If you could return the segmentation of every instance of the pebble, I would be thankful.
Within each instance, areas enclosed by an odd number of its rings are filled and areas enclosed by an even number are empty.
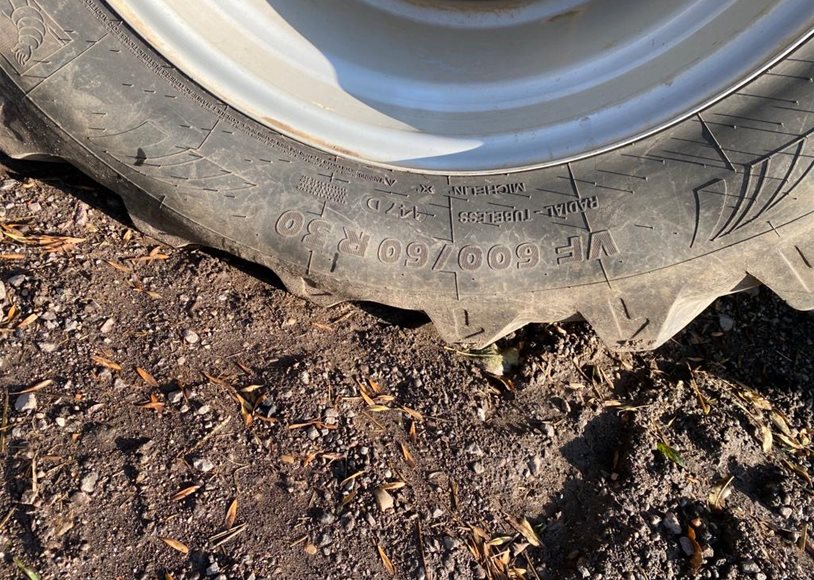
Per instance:
[[[682,536],[679,540],[680,545],[682,549],[687,556],[692,556],[694,553],[694,548],[692,543],[690,539],[686,536]]]
[[[475,462],[472,466],[472,468],[475,473],[479,475],[484,473],[485,472],[485,468],[481,462]]]
[[[319,547],[325,547],[331,545],[333,541],[332,535],[328,532],[319,535],[315,544]]]
[[[752,560],[746,560],[741,563],[741,568],[742,572],[749,574],[757,574],[761,572],[760,568],[757,563]]]
[[[183,338],[187,343],[191,344],[195,344],[199,342],[200,338],[198,334],[192,330],[188,329],[183,332]]]
[[[307,430],[307,435],[309,439],[314,440],[318,439],[320,437],[320,433],[319,432],[314,426],[310,426]]]
[[[17,274],[7,279],[9,285],[15,288],[18,288],[26,281],[27,277],[22,274]]]
[[[15,410],[21,412],[35,410],[37,407],[37,401],[36,397],[34,393],[26,393],[17,397],[15,404]]]
[[[67,422],[65,418],[60,416],[55,419],[56,424],[60,427],[65,427],[65,426]]]
[[[200,415],[205,415],[209,413],[211,409],[210,406],[205,404],[200,407],[196,412]]]
[[[484,454],[480,446],[476,443],[470,443],[465,450],[468,454],[474,455],[481,458]]]
[[[663,527],[668,531],[674,535],[680,535],[682,532],[682,527],[677,517],[674,513],[670,512],[666,514],[666,515],[662,523]]]
[[[5,301],[7,296],[6,291],[5,285],[1,280],[0,282],[0,302],[4,302]]]
[[[213,562],[206,568],[205,573],[208,576],[215,576],[219,574],[220,570],[219,566],[217,562]]]
[[[382,512],[389,510],[394,508],[394,499],[390,493],[385,490],[381,488],[376,488],[374,491],[375,500],[377,505]]]
[[[93,493],[96,487],[99,477],[98,473],[94,472],[90,472],[83,477],[80,484],[80,488],[82,492],[89,494]]]
[[[45,342],[38,343],[38,348],[42,351],[46,353],[53,353],[57,349],[57,345],[55,343]]]
[[[537,455],[529,459],[527,463],[529,470],[532,475],[537,476],[541,474],[543,465],[543,458]]]
[[[116,321],[112,318],[108,318],[102,325],[100,328],[100,332],[103,334],[107,334],[112,331]]]
[[[183,399],[183,392],[179,390],[175,390],[170,392],[167,396],[167,400],[172,404],[176,404],[180,403]]]
[[[735,322],[733,318],[725,314],[719,314],[719,322],[720,328],[725,332],[732,331],[735,325]]]
[[[209,460],[205,458],[195,458],[192,463],[193,467],[197,470],[205,473],[210,471],[214,468],[214,464]]]

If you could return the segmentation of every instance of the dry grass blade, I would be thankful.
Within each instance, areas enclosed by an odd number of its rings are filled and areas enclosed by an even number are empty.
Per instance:
[[[234,525],[237,517],[238,503],[237,497],[231,503],[227,511],[225,519],[225,525],[227,529],[231,529]]]
[[[395,482],[386,482],[379,486],[382,489],[386,491],[394,491],[400,489],[406,486],[406,483],[402,481]]]
[[[185,555],[189,553],[189,548],[184,544],[179,541],[172,538],[166,537],[159,537],[159,539],[173,549]]]
[[[349,476],[340,482],[339,487],[343,487],[348,483],[359,477],[365,473],[365,470],[360,470]]]
[[[165,407],[165,403],[159,401],[155,394],[150,394],[150,401],[141,405],[142,408],[152,410],[159,414]]]
[[[793,439],[787,436],[782,433],[777,433],[777,437],[783,444],[792,449],[797,450],[801,450],[805,447]]]
[[[17,325],[17,329],[24,329],[32,324],[39,318],[39,314],[31,314],[28,316]]]
[[[416,462],[415,458],[405,443],[401,442],[400,441],[400,445],[403,456],[408,465],[412,468],[416,468]]]
[[[385,568],[387,572],[390,576],[395,576],[396,572],[395,567],[381,545],[382,544],[377,544],[377,549],[380,557]]]
[[[115,261],[109,260],[104,260],[107,264],[116,270],[125,273],[132,273],[133,270]]]
[[[400,410],[407,415],[416,422],[420,422],[424,420],[423,414],[411,408],[405,406],[401,406]]]
[[[767,454],[771,452],[773,445],[773,437],[771,429],[766,425],[761,422],[759,426],[761,437],[761,445],[763,452]]]
[[[343,497],[340,503],[340,510],[343,509],[354,500],[357,495],[357,491],[358,490],[354,489]]]
[[[707,415],[711,412],[711,407],[708,400],[701,392],[694,378],[690,378],[690,384],[692,389],[704,414]]]
[[[799,537],[797,542],[797,546],[801,551],[805,551],[808,540],[808,524],[804,523]]]
[[[792,438],[793,436],[786,417],[779,410],[773,409],[770,413],[770,418],[772,422],[781,433],[787,437]]]
[[[242,524],[220,533],[216,534],[209,539],[210,545],[212,549],[219,547],[233,539],[247,529],[247,524]]]
[[[146,370],[140,367],[137,367],[136,370],[137,373],[145,383],[152,387],[158,387],[159,385],[158,381]]]
[[[122,369],[121,365],[111,360],[98,355],[93,355],[92,359],[95,363],[103,367],[116,371],[121,371]]]
[[[25,260],[26,257],[25,254],[19,253],[0,253],[0,260],[13,261],[20,261]]]
[[[53,380],[49,379],[46,379],[35,384],[23,390],[17,392],[11,393],[17,395],[37,392],[53,384]]]
[[[708,496],[708,505],[712,511],[722,511],[726,500],[731,493],[731,485],[734,480],[734,476],[729,476],[726,480],[713,487]]]
[[[179,491],[171,497],[171,501],[179,501],[193,494],[198,491],[202,487],[199,485],[193,485]]]
[[[539,548],[542,544],[541,539],[526,518],[517,519],[507,515],[507,519],[511,526],[517,531],[532,545]]]
[[[786,468],[790,470],[796,474],[810,485],[812,484],[812,479],[810,475],[807,470],[803,467],[799,465],[792,463],[788,460],[784,458],[780,461]]]

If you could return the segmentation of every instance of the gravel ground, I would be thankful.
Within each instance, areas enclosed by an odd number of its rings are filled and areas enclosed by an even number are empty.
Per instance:
[[[722,299],[667,345],[652,354],[617,354],[607,351],[586,324],[532,325],[505,339],[489,352],[462,352],[442,344],[423,315],[364,304],[322,310],[287,294],[272,273],[203,249],[171,250],[133,230],[118,200],[69,168],[5,163],[0,176],[0,394],[4,398],[0,508],[0,576],[7,578],[291,579],[400,578],[410,579],[699,578],[813,578],[811,427],[814,423],[814,317],[791,310],[764,289]]]

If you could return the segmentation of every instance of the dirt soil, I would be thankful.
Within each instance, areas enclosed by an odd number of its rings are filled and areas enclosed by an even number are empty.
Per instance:
[[[814,578],[811,430],[814,425],[814,317],[790,309],[764,289],[720,300],[665,347],[647,354],[614,354],[601,344],[587,324],[532,325],[503,340],[490,354],[456,351],[440,341],[424,315],[369,305],[342,305],[326,311],[288,295],[271,273],[206,249],[169,249],[134,230],[117,199],[71,169],[6,162],[0,173],[0,399],[4,409],[0,446],[0,578],[298,579],[673,578]]]

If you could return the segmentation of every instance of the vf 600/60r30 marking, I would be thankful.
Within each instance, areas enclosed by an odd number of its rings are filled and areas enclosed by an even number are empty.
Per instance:
[[[301,211],[285,211],[275,223],[275,233],[283,238],[296,239],[310,250],[320,249],[340,255],[375,260],[384,265],[401,268],[468,273],[533,269],[553,270],[569,264],[595,261],[620,254],[610,231],[604,230],[580,236],[570,236],[555,244],[548,245],[532,240],[503,244],[468,244],[458,247],[446,242],[415,239],[402,240],[391,237],[376,239],[370,233],[353,227],[339,226],[321,218],[308,219]]]

